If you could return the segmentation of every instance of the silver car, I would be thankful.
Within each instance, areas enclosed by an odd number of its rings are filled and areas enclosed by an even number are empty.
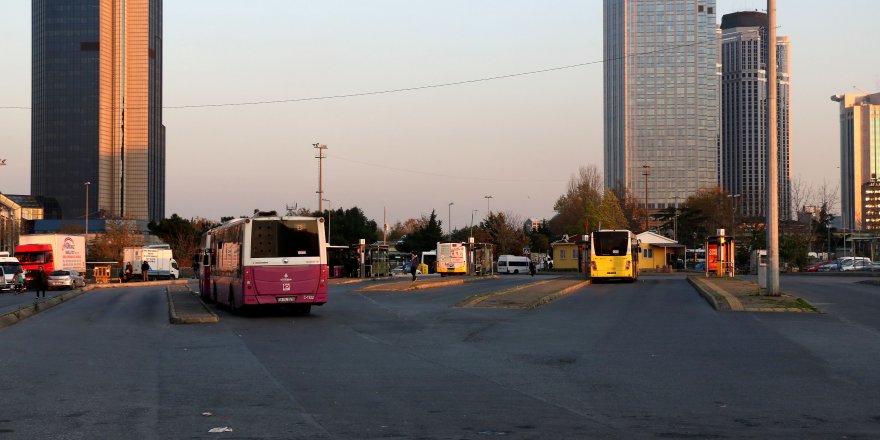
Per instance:
[[[69,289],[73,289],[79,287],[84,287],[85,285],[84,277],[74,270],[54,270],[48,277],[48,285],[49,289],[65,287]]]

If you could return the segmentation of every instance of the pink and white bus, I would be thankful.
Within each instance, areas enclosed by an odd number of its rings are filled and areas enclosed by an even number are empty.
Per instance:
[[[266,216],[235,219],[206,232],[201,238],[202,256],[200,271],[200,291],[203,299],[227,306],[234,313],[246,307],[277,305],[291,305],[300,313],[309,313],[312,305],[323,305],[327,300],[327,281],[329,274],[327,263],[324,218]]]

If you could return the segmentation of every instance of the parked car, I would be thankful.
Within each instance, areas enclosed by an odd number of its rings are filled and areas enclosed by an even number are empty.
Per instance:
[[[84,277],[74,270],[55,270],[48,275],[48,285],[49,289],[64,287],[71,289],[79,287],[84,287],[85,285]]]
[[[807,266],[804,270],[806,272],[818,272],[820,267],[827,264],[832,263],[828,261],[821,261],[823,262],[818,262]]]
[[[865,257],[845,257],[840,265],[840,271],[857,271],[870,270],[872,263],[870,259]]]

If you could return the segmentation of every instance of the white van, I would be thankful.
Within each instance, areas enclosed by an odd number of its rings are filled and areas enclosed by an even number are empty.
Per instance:
[[[502,255],[498,257],[497,268],[497,273],[502,274],[529,274],[529,258],[524,256]]]
[[[5,280],[5,283],[0,283],[0,290],[11,290],[15,284],[14,279],[15,273],[23,270],[18,259],[10,256],[9,252],[0,252],[0,267],[2,267]]]

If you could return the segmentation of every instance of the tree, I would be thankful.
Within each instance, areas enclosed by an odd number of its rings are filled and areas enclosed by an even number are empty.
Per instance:
[[[134,221],[124,220],[107,220],[105,223],[105,232],[96,236],[93,242],[93,246],[90,253],[91,257],[94,261],[114,261],[122,266],[123,252],[124,248],[131,247],[143,246],[144,242],[144,237]]]
[[[494,243],[496,255],[512,254],[513,255],[520,255],[523,248],[528,247],[529,241],[522,227],[522,221],[516,216],[509,213],[501,212],[494,212],[489,214],[485,220],[479,224],[479,228],[474,232],[476,242]]]
[[[557,213],[550,221],[550,229],[556,235],[567,234],[572,235],[585,233],[591,216],[595,215],[602,201],[603,183],[601,174],[595,165],[579,167],[578,176],[572,176],[569,182],[567,191],[555,202],[554,209]]]
[[[159,223],[151,222],[148,226],[151,232],[170,246],[173,254],[183,267],[187,267],[192,264],[192,257],[198,253],[201,235],[211,228],[217,225],[217,223],[203,218],[187,219],[181,217],[175,213],[171,217],[161,220]]]
[[[443,241],[442,222],[438,220],[435,211],[433,210],[428,218],[422,217],[417,227],[412,233],[407,235],[403,242],[398,245],[396,249],[406,252],[413,251],[419,253],[430,250],[436,249],[436,243]]]
[[[629,223],[622,209],[620,201],[612,190],[606,190],[596,215],[596,230],[600,227],[604,229],[625,229],[629,227]]]

